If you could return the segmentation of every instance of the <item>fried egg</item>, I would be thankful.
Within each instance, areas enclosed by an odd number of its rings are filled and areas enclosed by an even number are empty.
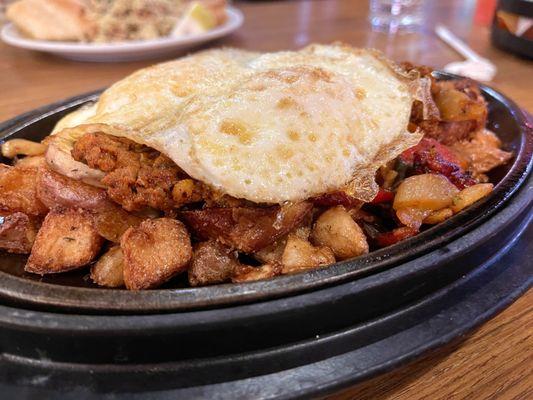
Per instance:
[[[78,118],[70,118],[80,125],[77,134],[82,134],[86,125],[99,124],[110,126],[109,132],[155,148],[169,157],[188,174],[221,192],[258,203],[279,203],[302,200],[327,192],[348,188],[351,194],[364,201],[372,200],[378,190],[373,178],[378,168],[421,140],[421,132],[408,132],[407,126],[420,81],[416,74],[405,74],[375,50],[354,49],[344,45],[313,45],[301,50],[262,54],[233,49],[211,50],[139,71],[110,87],[82,121]],[[59,121],[63,128],[69,124]]]

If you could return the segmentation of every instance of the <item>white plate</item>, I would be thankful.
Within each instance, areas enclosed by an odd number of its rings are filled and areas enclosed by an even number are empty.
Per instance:
[[[243,22],[243,15],[237,8],[227,7],[227,21],[222,25],[202,34],[179,37],[167,37],[151,40],[110,43],[90,43],[47,41],[30,39],[23,37],[12,24],[5,25],[1,32],[1,37],[4,42],[13,46],[55,54],[68,59],[83,61],[110,62],[129,61],[154,58],[172,54],[186,49],[227,35],[239,28]]]

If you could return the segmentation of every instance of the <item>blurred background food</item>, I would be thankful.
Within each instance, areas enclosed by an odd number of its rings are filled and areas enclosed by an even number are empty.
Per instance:
[[[8,5],[4,2],[5,17],[14,23],[20,32],[30,38],[42,40],[98,42],[111,42],[154,39],[171,35],[178,36],[204,32],[224,23],[226,18],[226,0],[47,0],[18,0]]]

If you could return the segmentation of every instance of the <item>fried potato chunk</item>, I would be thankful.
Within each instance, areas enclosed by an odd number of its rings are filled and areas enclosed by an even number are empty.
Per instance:
[[[99,252],[104,240],[97,232],[93,225],[92,217],[88,211],[77,209],[65,209],[63,210],[52,210],[46,217],[41,228],[38,233],[25,269],[28,272],[44,275],[47,274],[63,272],[85,266],[95,258]]]
[[[235,272],[232,278],[232,283],[238,283],[254,281],[268,279],[280,275],[282,271],[282,267],[280,263],[275,262],[256,267],[241,265],[236,268]]]
[[[137,227],[129,228],[121,238],[121,246],[124,256],[124,278],[125,284],[128,289],[136,290],[154,288],[162,284],[178,274],[186,270],[192,256],[192,248],[190,238],[186,228],[180,221],[168,218],[160,218],[144,221]]]
[[[68,208],[73,207],[77,207],[89,210],[93,210],[100,209],[107,206],[110,202],[107,197],[105,190],[87,184],[64,176],[46,167],[39,168],[37,179],[37,196],[41,202],[51,209],[59,207],[63,207]]]
[[[366,237],[362,230],[343,206],[338,206],[329,209],[319,216],[313,228],[311,236],[311,241],[316,245],[329,247],[333,252],[337,260],[342,260],[358,256],[369,252],[369,248]]]
[[[134,214],[129,213],[120,207],[112,204],[105,208],[94,212],[94,226],[98,233],[106,239],[115,243],[119,243],[123,234],[131,227],[137,227],[144,219]]]
[[[90,276],[93,282],[101,286],[110,287],[120,287],[124,286],[123,259],[123,253],[119,245],[111,247],[106,253],[105,252],[91,268]]]
[[[325,246],[317,247],[313,246],[309,241],[302,239],[295,235],[290,234],[288,238],[286,246],[282,256],[282,273],[286,274],[299,272],[308,269],[312,269],[321,266],[331,264],[335,262],[335,257],[333,252],[330,248]]]
[[[29,254],[32,247],[40,225],[39,221],[33,218],[28,217],[26,214],[18,212],[4,217],[0,217],[2,221],[0,225],[0,248],[4,249],[11,253]]]
[[[230,248],[216,241],[200,242],[195,249],[190,267],[188,271],[188,279],[191,286],[199,286],[225,282],[230,280],[235,270],[240,264],[237,260],[236,253]]]
[[[44,216],[48,211],[47,207],[39,200],[36,194],[36,185],[38,172],[38,168],[13,167],[0,164],[0,210],[9,213],[21,212],[29,216]]]

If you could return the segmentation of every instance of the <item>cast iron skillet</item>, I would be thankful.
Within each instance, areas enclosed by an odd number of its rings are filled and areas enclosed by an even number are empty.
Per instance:
[[[59,309],[69,312],[110,313],[153,313],[219,307],[286,296],[346,281],[393,267],[398,264],[420,256],[447,243],[471,230],[499,210],[522,184],[529,173],[532,165],[533,139],[531,121],[515,103],[490,87],[480,85],[489,106],[489,119],[488,128],[496,132],[504,144],[504,149],[513,151],[515,156],[511,162],[492,172],[491,181],[498,182],[492,194],[473,206],[444,222],[400,243],[351,260],[340,262],[328,267],[294,275],[277,277],[269,280],[239,284],[226,284],[195,288],[185,288],[186,277],[182,276],[175,279],[161,289],[135,292],[97,287],[89,281],[87,269],[43,278],[23,272],[26,256],[3,253],[0,265],[0,296],[5,302],[31,308]],[[13,138],[24,138],[39,140],[46,136],[61,117],[82,105],[97,99],[100,91],[76,97],[35,110],[15,118],[0,125],[0,136],[3,140]],[[457,79],[454,75],[438,72],[438,79]]]

